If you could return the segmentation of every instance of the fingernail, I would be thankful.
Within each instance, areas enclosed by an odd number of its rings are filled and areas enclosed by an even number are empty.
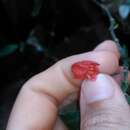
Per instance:
[[[87,105],[88,104],[93,103],[99,101],[111,98],[114,94],[115,90],[114,87],[114,83],[116,83],[112,81],[114,80],[110,79],[112,78],[104,74],[99,74],[98,76],[97,74],[97,79],[94,81],[87,80],[83,82],[82,87],[81,93],[82,92],[84,97],[85,97]]]

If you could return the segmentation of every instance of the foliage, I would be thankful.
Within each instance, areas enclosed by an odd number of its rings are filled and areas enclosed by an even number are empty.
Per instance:
[[[38,16],[39,13],[42,6],[43,0],[33,0],[33,7],[32,16],[35,16],[33,17]]]
[[[80,115],[79,108],[77,106],[76,102],[72,102],[74,103],[70,104],[61,110],[59,114],[61,118],[68,127],[70,130],[80,130]]]
[[[18,45],[16,44],[12,44],[8,45],[0,49],[0,58],[7,56],[11,54],[17,50],[18,49]]]

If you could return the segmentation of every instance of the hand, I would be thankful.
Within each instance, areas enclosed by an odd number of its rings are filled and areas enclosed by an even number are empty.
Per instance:
[[[121,91],[119,86],[110,75],[116,73],[119,67],[119,63],[118,65],[120,55],[119,54],[115,44],[111,41],[106,41],[95,48],[93,51],[86,53],[69,57],[60,61],[51,67],[47,70],[37,75],[32,78],[27,82],[25,84],[22,88],[15,103],[7,126],[7,130],[54,130],[52,129],[59,130],[67,130],[63,123],[57,118],[57,113],[59,108],[64,101],[71,101],[66,98],[77,94],[81,87],[80,109],[81,107],[81,130],[116,130],[114,129],[122,130],[122,129],[126,130],[130,130],[130,109]],[[101,74],[98,75],[96,81],[84,81],[76,80],[73,76],[71,72],[71,67],[73,63],[83,60],[91,60],[96,62],[100,64],[99,68]]]

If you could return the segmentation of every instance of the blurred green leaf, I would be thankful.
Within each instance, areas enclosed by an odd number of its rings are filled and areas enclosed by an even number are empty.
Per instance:
[[[66,125],[69,129],[70,130],[80,130],[80,112],[78,107],[76,103],[73,103],[67,106],[63,109],[61,110],[59,115],[60,115],[61,118]]]
[[[33,0],[33,7],[32,16],[34,16],[34,17],[38,15],[42,6],[43,0]]]
[[[11,54],[17,50],[18,49],[18,45],[16,44],[12,44],[5,46],[5,47],[0,49],[0,58],[3,57],[4,57]]]
[[[123,46],[121,50],[121,53],[122,59],[126,58],[124,59],[128,58],[128,49],[124,43]]]
[[[113,0],[109,1],[114,4],[112,5],[120,5],[122,1],[123,0]]]
[[[126,97],[128,104],[130,104],[130,96],[128,94]]]
[[[121,90],[122,88],[123,93],[126,93],[128,89],[129,86],[127,81],[122,81],[121,86]]]
[[[115,22],[114,29],[116,29],[120,26],[118,25],[120,24],[116,23]]]

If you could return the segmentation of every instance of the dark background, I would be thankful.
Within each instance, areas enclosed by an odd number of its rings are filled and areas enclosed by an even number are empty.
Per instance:
[[[6,125],[11,108],[18,92],[21,87],[25,81],[35,74],[44,70],[53,64],[57,61],[63,58],[71,55],[88,51],[94,48],[98,44],[103,41],[107,39],[111,39],[108,29],[109,25],[109,21],[107,17],[103,11],[94,3],[90,0],[10,0],[0,0],[0,130],[4,130]],[[130,32],[130,30],[128,26],[129,18],[125,21],[123,21],[119,18],[118,14],[115,10],[114,6],[114,12],[112,12],[119,24],[119,28],[116,29],[116,33],[122,44],[126,44],[128,47]]]

